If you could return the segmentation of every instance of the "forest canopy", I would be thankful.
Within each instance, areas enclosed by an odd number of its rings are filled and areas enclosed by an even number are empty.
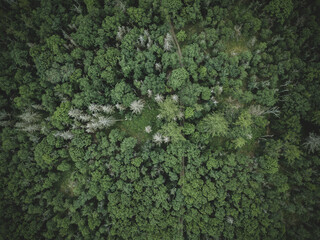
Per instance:
[[[320,1],[270,0],[239,1],[227,0],[54,0],[2,0],[0,10],[0,189],[0,239],[155,239],[244,239],[320,239],[320,10]]]

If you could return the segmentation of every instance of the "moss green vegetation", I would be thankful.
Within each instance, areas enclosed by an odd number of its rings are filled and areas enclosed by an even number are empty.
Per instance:
[[[249,39],[245,38],[240,38],[239,40],[235,40],[229,41],[224,43],[226,50],[225,48],[226,53],[230,54],[231,55],[238,55],[244,52],[248,51],[248,43]]]
[[[76,180],[75,182],[73,179],[73,172],[71,171],[69,171],[65,173],[64,176],[61,177],[61,182],[58,183],[60,187],[60,191],[64,193],[65,194],[70,197],[74,197],[78,195],[79,195],[79,190],[77,191],[78,184]]]
[[[147,103],[144,109],[140,115],[134,115],[128,119],[124,121],[120,121],[116,126],[118,128],[122,131],[128,136],[129,136],[133,137],[137,139],[139,143],[143,143],[148,140],[151,140],[154,133],[157,132],[158,128],[156,124],[157,116],[159,112],[156,107],[157,107],[155,104],[151,103]],[[152,131],[149,133],[147,133],[145,128],[147,127],[150,126]]]

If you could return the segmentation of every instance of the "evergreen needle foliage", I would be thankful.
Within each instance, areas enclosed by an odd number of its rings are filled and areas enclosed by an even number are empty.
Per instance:
[[[152,239],[205,240],[209,239],[280,240],[320,239],[320,136],[320,1],[266,0],[246,1],[224,0],[53,0],[2,0],[0,7],[0,239],[28,240],[57,239],[95,240],[110,239]]]

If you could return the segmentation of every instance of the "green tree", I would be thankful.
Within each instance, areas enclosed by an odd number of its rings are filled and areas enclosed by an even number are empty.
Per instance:
[[[181,68],[173,70],[170,78],[167,84],[175,90],[179,90],[189,79],[189,74],[184,68]]]
[[[178,105],[177,104],[172,98],[167,97],[164,102],[160,103],[159,104],[160,109],[159,110],[160,113],[163,118],[169,121],[171,121],[178,118],[181,112]]]
[[[181,132],[183,129],[183,128],[179,126],[176,122],[170,122],[162,126],[161,132],[164,136],[168,136],[172,142],[175,142],[184,141],[185,139]]]
[[[198,123],[198,128],[201,132],[205,133],[209,133],[212,137],[219,136],[227,136],[228,130],[228,123],[224,117],[221,113],[216,113],[212,114],[209,114],[201,120],[199,124]]]
[[[53,113],[51,121],[53,126],[61,130],[65,128],[66,128],[67,125],[71,123],[71,119],[69,118],[68,113],[71,107],[71,103],[69,102],[62,102],[59,107],[57,107],[55,112]]]
[[[267,11],[271,16],[276,18],[277,22],[278,22],[281,24],[285,23],[284,22],[290,15],[293,10],[293,4],[292,0],[287,0],[283,1],[277,0],[273,0],[265,7],[265,11]]]

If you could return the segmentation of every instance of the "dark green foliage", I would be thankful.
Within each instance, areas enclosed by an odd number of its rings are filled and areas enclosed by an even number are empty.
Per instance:
[[[1,2],[0,16],[1,48],[0,67],[0,239],[187,239],[320,239],[320,190],[319,185],[320,147],[320,48],[319,2],[285,0],[259,1],[129,0],[114,1],[107,0],[61,1],[7,0]]]
[[[192,106],[197,103],[199,97],[201,93],[201,89],[200,85],[196,84],[186,84],[179,92],[179,96],[181,100],[181,103],[186,105],[188,106]]]
[[[183,68],[181,68],[173,70],[169,82],[168,80],[168,85],[174,89],[172,90],[177,90],[181,89],[182,86],[185,85],[189,77],[189,75],[187,71]]]
[[[71,105],[70,102],[62,102],[60,106],[55,109],[57,110],[53,113],[51,121],[53,126],[59,129],[62,129],[66,127],[64,126],[71,123],[71,120],[68,115],[69,110]]]
[[[278,22],[281,24],[283,24],[285,20],[289,17],[293,9],[293,4],[292,0],[287,0],[283,1],[277,0],[273,0],[265,7],[265,11],[267,11],[271,16],[276,18],[277,22]]]
[[[180,10],[182,8],[183,4],[182,4],[181,0],[175,0],[171,1],[169,0],[165,0],[161,2],[162,7],[164,12],[169,13],[173,15],[176,15],[179,9]]]
[[[43,139],[40,143],[36,145],[34,152],[34,159],[41,168],[52,168],[56,162],[58,156],[54,151],[53,153],[54,148],[48,144],[47,140],[45,139]]]

